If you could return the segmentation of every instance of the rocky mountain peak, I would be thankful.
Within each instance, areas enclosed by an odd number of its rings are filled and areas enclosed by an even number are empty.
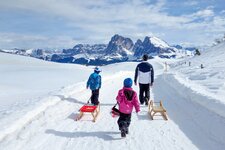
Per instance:
[[[133,46],[134,46],[133,42],[130,38],[126,38],[117,34],[113,36],[109,42],[107,47],[106,50],[106,55],[112,54],[116,54],[116,53],[125,56],[123,55],[127,55],[126,52],[127,54],[126,50],[131,51],[132,51]]]

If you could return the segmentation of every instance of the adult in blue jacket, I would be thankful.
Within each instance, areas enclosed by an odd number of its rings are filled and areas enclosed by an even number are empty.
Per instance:
[[[91,103],[94,105],[98,105],[99,103],[99,90],[101,87],[101,75],[98,74],[102,71],[98,68],[100,67],[95,67],[94,72],[95,73],[92,73],[89,77],[88,81],[87,82],[86,88],[87,88],[88,90],[89,86],[92,91],[91,99]]]
[[[137,65],[135,72],[135,74],[134,81],[136,86],[137,84],[137,79],[139,79],[139,99],[141,104],[144,104],[145,101],[145,105],[148,105],[148,102],[150,98],[150,86],[153,86],[154,78],[154,70],[151,64],[147,62],[148,58],[148,55],[146,54],[144,55],[143,56],[143,61]],[[145,97],[144,95],[145,93]]]

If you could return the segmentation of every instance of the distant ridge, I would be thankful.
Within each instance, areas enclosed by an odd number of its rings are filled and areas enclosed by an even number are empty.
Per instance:
[[[166,42],[154,36],[146,36],[143,41],[139,39],[134,43],[130,38],[124,37],[116,33],[107,44],[92,44],[94,45],[86,44],[76,44],[73,48],[54,51],[41,49],[32,49],[26,50],[22,49],[4,50],[0,50],[0,52],[5,52],[34,57],[40,59],[57,62],[64,63],[72,63],[90,65],[105,65],[118,62],[131,61],[136,61],[141,58],[143,54],[147,54],[153,58],[156,56],[169,59],[172,58],[177,58],[183,56],[185,53],[181,46],[177,45],[175,46],[171,46]]]

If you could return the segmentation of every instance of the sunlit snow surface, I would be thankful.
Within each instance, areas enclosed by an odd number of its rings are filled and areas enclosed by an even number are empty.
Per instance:
[[[6,150],[43,150],[100,149],[100,150],[113,149],[168,150],[193,149],[221,150],[225,148],[225,131],[224,78],[224,48],[225,44],[222,44],[203,52],[201,56],[182,60],[169,60],[157,58],[149,61],[153,66],[155,70],[155,80],[154,85],[151,89],[151,98],[155,101],[162,100],[164,105],[167,110],[169,121],[164,121],[159,115],[152,121],[148,115],[146,106],[141,106],[141,112],[137,114],[133,113],[130,128],[130,132],[125,139],[121,139],[117,124],[117,118],[112,118],[110,114],[110,109],[116,102],[115,98],[119,89],[123,86],[123,80],[127,77],[133,78],[135,68],[138,63],[134,62],[120,63],[110,65],[102,67],[102,86],[100,93],[101,111],[96,123],[92,123],[90,115],[85,115],[81,121],[74,121],[80,107],[89,99],[91,92],[85,88],[87,78],[93,70],[92,66],[87,67],[78,65],[52,63],[31,58],[0,53],[0,148]],[[169,65],[167,71],[165,71],[165,62]],[[138,93],[138,86],[133,87]],[[205,68],[200,69],[201,62]],[[191,66],[189,66],[189,61],[191,61]]]

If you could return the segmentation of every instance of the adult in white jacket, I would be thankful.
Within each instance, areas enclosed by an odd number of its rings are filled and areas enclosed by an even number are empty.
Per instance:
[[[134,81],[136,86],[137,84],[137,80],[138,78],[139,88],[139,100],[142,105],[143,105],[145,101],[146,106],[147,105],[150,98],[150,86],[153,86],[154,78],[154,70],[152,66],[148,61],[147,63],[148,57],[148,55],[147,54],[143,55],[143,61],[137,65],[135,72],[135,74]]]

